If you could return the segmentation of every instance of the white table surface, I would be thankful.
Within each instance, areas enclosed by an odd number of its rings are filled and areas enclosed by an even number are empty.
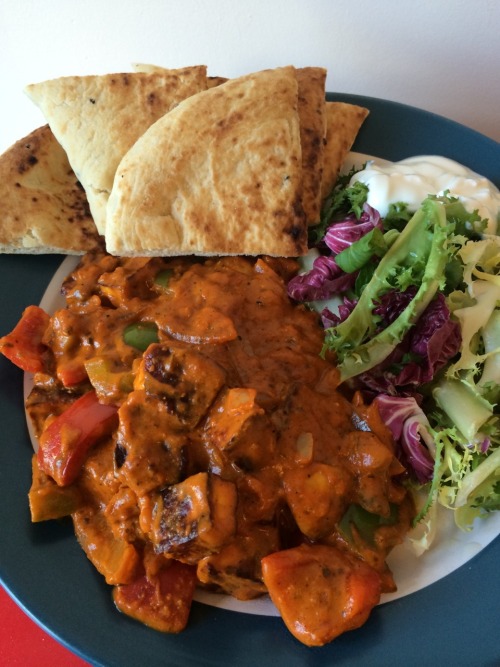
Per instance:
[[[70,0],[3,0],[0,6],[0,152],[45,121],[39,111],[22,91],[26,84],[63,75],[128,71],[132,62],[153,63],[169,67],[206,63],[210,74],[233,77],[255,70],[289,64],[328,67],[327,90],[379,97],[413,105],[453,119],[500,141],[500,0],[256,0]]]

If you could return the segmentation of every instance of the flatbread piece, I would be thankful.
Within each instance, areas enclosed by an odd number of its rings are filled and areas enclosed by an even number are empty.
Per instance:
[[[108,252],[118,255],[206,255],[265,254],[283,256],[295,256],[307,253],[307,227],[301,203],[302,163],[298,109],[298,88],[294,67],[285,67],[254,73],[228,81],[185,100],[146,131],[120,163],[108,204],[105,239]]]
[[[47,124],[17,142],[0,157],[0,253],[29,253],[33,254],[56,253],[79,255],[97,248],[101,241],[90,213],[85,193],[70,166],[65,152],[53,135]]]
[[[163,67],[157,65],[144,63],[133,63],[132,68],[134,72],[157,73],[169,72],[169,70]],[[225,77],[219,76],[207,76],[207,87],[209,88],[214,87],[229,80]]]
[[[321,199],[324,200],[330,193],[335,184],[344,161],[351,148],[362,125],[369,113],[368,109],[355,105],[339,102],[327,102],[325,107],[326,117],[326,140],[321,189]]]
[[[99,232],[104,233],[107,202],[116,170],[121,159],[148,127],[186,98],[207,88],[206,66],[196,66],[173,70],[164,70],[160,72],[141,72],[88,76],[77,76],[63,77],[27,86],[26,91],[30,98],[40,107],[54,134],[65,150],[71,165],[86,192],[92,214]]]
[[[321,188],[324,154],[326,125],[325,110],[325,91],[326,69],[318,67],[306,67],[295,70],[298,83],[298,110],[300,122],[300,129],[302,156],[302,187],[302,202],[308,225],[319,223],[321,208]]]

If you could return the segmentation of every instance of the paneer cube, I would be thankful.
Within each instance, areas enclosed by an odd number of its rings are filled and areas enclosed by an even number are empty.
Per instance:
[[[159,397],[167,407],[171,417],[171,426],[180,430],[190,430],[196,427],[215,399],[225,380],[225,373],[220,366],[206,356],[198,352],[174,345],[157,343],[150,345],[144,353],[134,384],[135,390],[144,390],[146,394]]]
[[[166,553],[184,562],[195,563],[201,558],[218,550],[235,534],[237,493],[235,485],[212,474],[203,472],[191,476],[182,482],[167,488],[155,496],[151,511],[149,534],[157,552]]]

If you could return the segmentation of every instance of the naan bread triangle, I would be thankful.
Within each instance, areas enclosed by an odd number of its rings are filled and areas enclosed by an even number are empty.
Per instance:
[[[132,68],[134,72],[159,73],[169,71],[160,66],[152,64],[142,63],[133,63]],[[207,87],[209,88],[214,87],[229,80],[225,77],[219,76],[207,76]]]
[[[369,112],[366,108],[351,104],[339,102],[326,102],[326,140],[321,188],[321,196],[322,202],[329,195],[336,182],[343,163],[352,146],[361,127]]]
[[[303,183],[302,202],[308,225],[319,223],[321,208],[321,184],[323,167],[326,125],[325,110],[325,91],[326,69],[318,67],[305,67],[296,70],[298,85],[298,110],[300,122],[300,130],[302,155]]]
[[[102,243],[90,213],[85,193],[72,170],[65,152],[55,138],[47,124],[17,142],[0,156],[0,252],[41,254],[46,253],[82,254],[95,249]]]
[[[325,91],[326,69],[319,67],[304,67],[295,70],[298,86],[298,108],[302,156],[302,203],[308,224],[314,224],[319,221],[321,209],[321,186],[324,148],[326,128],[325,105]],[[161,67],[153,64],[133,63],[133,71],[152,73],[166,71]],[[214,87],[226,82],[226,77],[207,77],[207,87]]]
[[[206,66],[195,66],[181,69],[147,73],[143,72],[89,76],[76,76],[64,77],[30,85],[26,89],[27,94],[40,107],[54,134],[67,153],[71,165],[86,192],[92,214],[98,230],[104,232],[107,202],[119,162],[139,137],[157,120],[186,98],[207,88]]]
[[[124,158],[118,168],[108,205],[105,235],[107,250],[115,255],[231,255],[235,254],[295,256],[307,253],[307,227],[301,203],[302,163],[299,116],[297,111],[298,89],[294,67],[284,67],[250,74],[227,82],[187,99],[149,128]]]

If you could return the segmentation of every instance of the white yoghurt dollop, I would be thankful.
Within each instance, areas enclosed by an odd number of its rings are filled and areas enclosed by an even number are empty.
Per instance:
[[[477,210],[480,217],[489,220],[485,233],[496,234],[500,215],[500,192],[496,186],[487,179],[455,161],[439,156],[424,155],[412,157],[393,163],[370,161],[364,170],[357,172],[350,182],[361,181],[369,187],[367,202],[384,217],[391,203],[406,202],[412,212],[417,210],[427,195],[441,195],[447,190],[451,196],[457,197],[469,212]]]

